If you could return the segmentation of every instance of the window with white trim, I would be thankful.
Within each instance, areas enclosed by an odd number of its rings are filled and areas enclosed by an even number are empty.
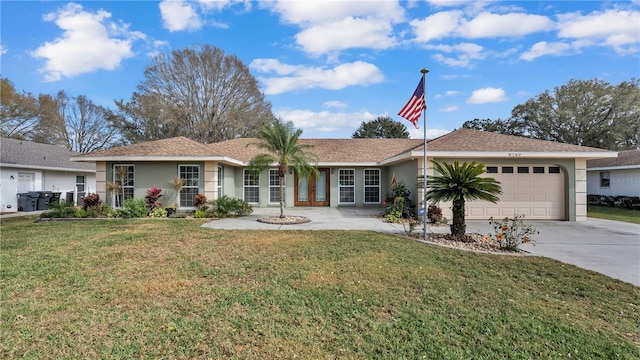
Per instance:
[[[134,197],[135,177],[134,172],[135,170],[134,165],[126,164],[115,164],[113,167],[113,183],[116,184],[113,196],[113,207],[121,207],[124,201]]]
[[[190,164],[188,165],[179,165],[178,176],[182,179],[184,184],[179,194],[179,206],[182,208],[193,208],[196,196],[200,191],[199,183],[200,165]]]
[[[256,170],[251,170],[245,169],[243,176],[244,179],[243,184],[243,193],[244,201],[248,203],[259,203],[260,200],[259,195],[259,190],[260,186],[259,179],[259,172]]]
[[[339,169],[339,177],[338,181],[339,195],[339,203],[346,203],[351,204],[355,203],[355,169]]]
[[[76,192],[85,192],[85,176],[83,175],[77,175],[76,178]]]
[[[600,187],[603,188],[610,188],[610,172],[600,172]]]
[[[269,169],[269,203],[280,203],[280,178],[278,169]],[[285,195],[286,193],[286,187],[285,189]]]
[[[218,194],[218,198],[222,197],[223,195],[223,183],[224,179],[223,168],[222,166],[218,166],[217,186]]]
[[[364,169],[364,203],[380,203],[380,169]]]

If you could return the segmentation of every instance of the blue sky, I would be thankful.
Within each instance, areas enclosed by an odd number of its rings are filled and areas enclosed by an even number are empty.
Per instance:
[[[421,77],[420,70],[427,67],[427,137],[431,138],[448,132],[475,118],[507,119],[514,107],[543,92],[565,84],[572,79],[600,79],[615,84],[640,76],[640,1],[401,1],[76,1],[4,1],[0,4],[1,24],[1,75],[12,81],[18,90],[36,94],[44,93],[53,95],[62,89],[72,96],[85,95],[99,105],[114,108],[114,99],[129,99],[142,79],[144,69],[154,54],[209,44],[239,58],[258,80],[277,117],[294,122],[306,138],[348,138],[363,123],[384,115],[405,123],[413,138],[423,138],[423,131],[396,115],[411,95]]]

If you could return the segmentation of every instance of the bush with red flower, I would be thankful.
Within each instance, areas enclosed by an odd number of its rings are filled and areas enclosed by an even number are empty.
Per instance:
[[[501,220],[495,220],[492,216],[488,222],[493,226],[494,234],[489,234],[484,237],[485,240],[492,240],[498,243],[500,249],[510,251],[518,251],[521,244],[530,243],[535,245],[532,235],[540,233],[532,226],[524,223],[524,215],[517,215],[513,218],[506,217]]]

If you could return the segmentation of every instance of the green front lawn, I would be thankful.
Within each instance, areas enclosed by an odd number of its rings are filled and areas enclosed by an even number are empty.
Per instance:
[[[426,245],[403,237],[361,231],[227,231],[199,228],[205,220],[126,220],[36,223],[28,219],[10,219],[1,221],[0,284],[2,293],[0,358],[57,358],[96,359],[164,358],[309,359],[332,358],[447,359],[577,359],[637,359],[640,340],[640,288],[611,278],[545,258],[480,254]]]
[[[600,206],[588,205],[587,212],[588,217],[598,218],[602,219],[619,221],[640,224],[640,211],[621,208],[607,207]]]

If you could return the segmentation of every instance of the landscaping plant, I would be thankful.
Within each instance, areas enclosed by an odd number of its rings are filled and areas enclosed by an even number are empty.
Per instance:
[[[490,239],[497,242],[502,250],[513,251],[518,251],[520,244],[531,243],[535,245],[535,241],[533,240],[532,236],[539,233],[533,226],[523,223],[524,215],[517,215],[513,218],[506,217],[503,219],[498,221],[491,217],[489,223],[493,228],[495,233],[486,235],[484,239]]]

